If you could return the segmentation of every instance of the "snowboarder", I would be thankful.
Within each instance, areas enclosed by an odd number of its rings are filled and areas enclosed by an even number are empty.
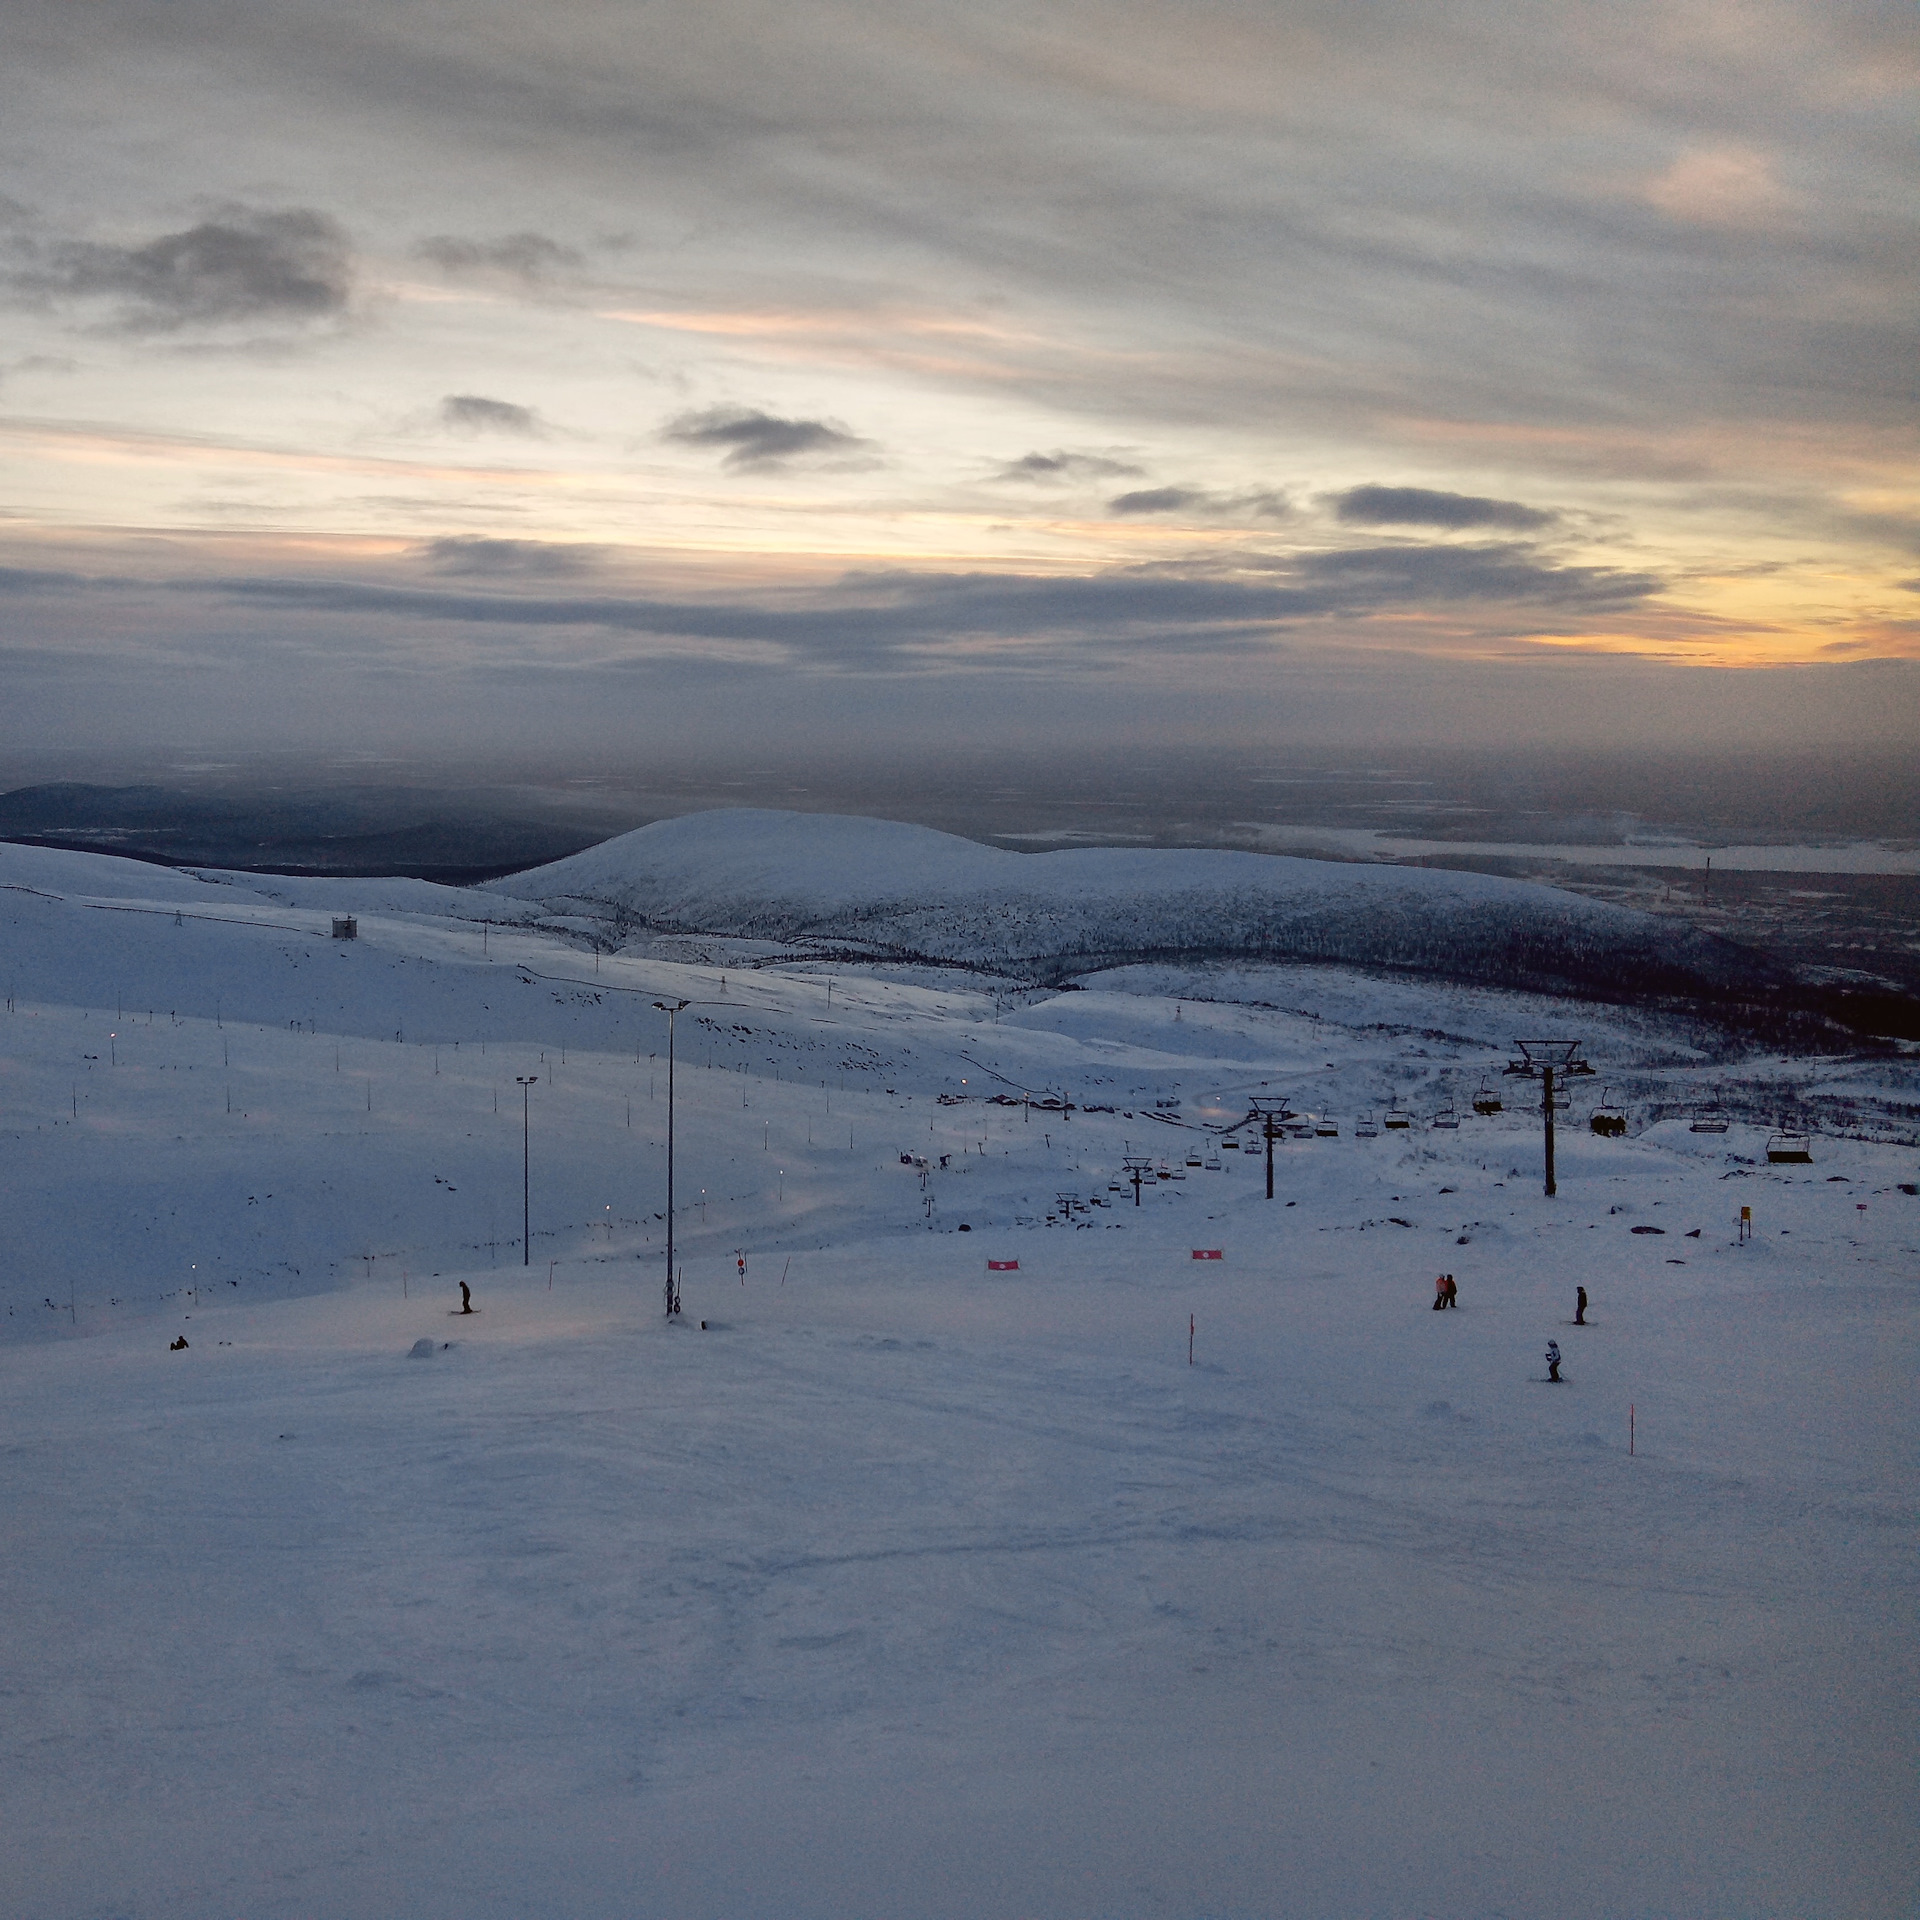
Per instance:
[[[1578,1326],[1586,1326],[1584,1317],[1588,1303],[1588,1296],[1585,1286],[1581,1285],[1576,1287],[1576,1312],[1574,1320],[1574,1324]]]
[[[1545,1358],[1549,1368],[1549,1382],[1554,1383],[1561,1383],[1560,1365],[1562,1356],[1556,1340],[1550,1339],[1545,1352]]]
[[[475,1310],[471,1303],[470,1289],[468,1283],[460,1281],[459,1286],[462,1302],[460,1310],[461,1314],[472,1314]]]

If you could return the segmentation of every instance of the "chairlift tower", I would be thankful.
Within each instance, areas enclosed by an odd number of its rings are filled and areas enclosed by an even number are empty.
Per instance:
[[[1583,1041],[1576,1039],[1538,1039],[1515,1041],[1528,1070],[1539,1072],[1543,1083],[1542,1102],[1545,1197],[1555,1197],[1557,1192],[1555,1172],[1555,1074],[1557,1070],[1564,1078],[1581,1073],[1591,1074],[1592,1068],[1580,1057]]]
[[[1296,1117],[1283,1100],[1257,1099],[1252,1102],[1245,1124],[1258,1124],[1265,1144],[1266,1199],[1274,1198],[1274,1141],[1280,1137],[1283,1123]]]
[[[692,1003],[682,999],[674,1001],[654,1001],[656,1008],[667,1013],[669,1022],[669,1089],[667,1143],[667,1190],[665,1312],[669,1319],[677,1317],[681,1306],[674,1261],[675,1192],[674,1187],[674,1149],[675,1021],[678,1012]]]
[[[1128,1155],[1123,1161],[1124,1177],[1131,1181],[1134,1191],[1136,1208],[1141,1204],[1141,1189],[1144,1181],[1150,1177],[1153,1163],[1149,1157]]]

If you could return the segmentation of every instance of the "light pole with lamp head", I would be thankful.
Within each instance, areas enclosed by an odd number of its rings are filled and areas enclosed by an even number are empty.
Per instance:
[[[523,1091],[523,1266],[530,1265],[530,1089],[539,1076],[515,1076]]]
[[[691,1003],[684,999],[676,1001],[655,1001],[654,1005],[669,1015],[669,1103],[667,1153],[667,1221],[665,1311],[670,1319],[680,1313],[680,1298],[674,1263],[674,1230],[675,1208],[674,1174],[675,1160],[674,1101],[675,1071],[675,1020],[678,1012]]]

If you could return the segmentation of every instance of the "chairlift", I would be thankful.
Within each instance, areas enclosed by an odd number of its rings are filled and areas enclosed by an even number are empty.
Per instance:
[[[1697,1113],[1689,1127],[1690,1132],[1698,1134],[1723,1135],[1729,1131],[1729,1118],[1724,1112],[1716,1108],[1709,1108]]]
[[[1197,1150],[1188,1154],[1185,1161],[1185,1165],[1190,1168],[1203,1168],[1203,1157]]]
[[[1537,1070],[1533,1063],[1523,1056],[1509,1061],[1502,1071],[1503,1076],[1537,1078]]]
[[[1473,1096],[1472,1106],[1477,1115],[1490,1116],[1503,1111],[1503,1102],[1499,1094],[1489,1085],[1483,1085]]]
[[[1435,1130],[1457,1130],[1460,1125],[1460,1120],[1450,1101],[1447,1106],[1436,1112],[1430,1123]]]
[[[1603,1086],[1601,1102],[1594,1107],[1589,1118],[1590,1130],[1594,1135],[1611,1138],[1625,1137],[1627,1129],[1627,1114],[1623,1108],[1607,1104],[1605,1098],[1607,1089]]]
[[[1225,1138],[1219,1142],[1220,1148],[1226,1151],[1241,1151],[1240,1142],[1235,1138]]]
[[[1411,1114],[1403,1110],[1393,1108],[1386,1115],[1382,1124],[1386,1130],[1411,1130],[1413,1122]]]
[[[1354,1129],[1356,1138],[1370,1139],[1378,1137],[1379,1128],[1372,1115],[1363,1113],[1359,1118]]]
[[[1214,1171],[1223,1170],[1223,1162],[1217,1153],[1210,1153],[1204,1162],[1205,1169]]]
[[[1773,1164],[1811,1164],[1810,1138],[1806,1133],[1781,1130],[1771,1134],[1766,1145],[1766,1159]]]
[[[1124,1190],[1123,1183],[1117,1181],[1113,1181],[1108,1184],[1107,1191],[1110,1193],[1122,1193]]]
[[[1315,1136],[1321,1138],[1337,1138],[1339,1133],[1337,1122],[1330,1117],[1323,1117],[1316,1121],[1314,1128]]]

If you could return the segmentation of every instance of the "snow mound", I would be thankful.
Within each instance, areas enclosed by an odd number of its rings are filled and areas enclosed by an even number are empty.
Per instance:
[[[727,810],[661,821],[555,863],[493,883],[491,889],[560,911],[601,913],[627,931],[708,932],[796,943],[857,943],[871,951],[1055,978],[1156,956],[1227,956],[1381,966],[1510,985],[1629,993],[1718,991],[1765,982],[1773,969],[1750,951],[1671,922],[1533,884],[1478,874],[1251,853],[1102,848],[1016,854],[901,822],[766,810]]]

